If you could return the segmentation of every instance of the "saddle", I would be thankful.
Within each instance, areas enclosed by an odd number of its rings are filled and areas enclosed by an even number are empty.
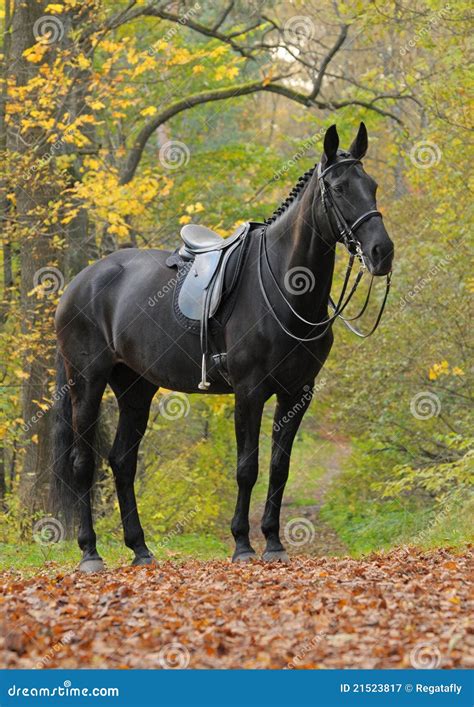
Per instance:
[[[230,294],[237,281],[243,260],[244,243],[252,225],[250,221],[240,226],[231,236],[224,238],[205,226],[194,224],[186,224],[181,230],[182,245],[177,252],[178,257],[188,267],[178,295],[178,308],[184,316],[199,323],[202,358],[201,371],[201,380],[198,385],[199,390],[206,390],[211,386],[207,378],[208,332],[210,319],[214,316],[225,298]],[[233,252],[237,257],[237,264],[233,263],[230,283],[226,277]],[[166,262],[170,265],[176,264],[175,254]],[[217,354],[220,363],[225,354]]]

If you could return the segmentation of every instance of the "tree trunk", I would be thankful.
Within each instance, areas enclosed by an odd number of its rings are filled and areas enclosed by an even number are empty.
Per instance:
[[[28,338],[39,327],[51,336],[51,302],[46,298],[39,298],[33,291],[37,282],[40,269],[50,266],[54,262],[55,254],[52,243],[54,229],[44,226],[41,212],[47,213],[47,205],[55,196],[53,179],[49,180],[45,172],[45,178],[16,188],[16,217],[21,236],[20,251],[20,266],[21,270],[20,293],[22,317],[22,333]],[[23,448],[24,457],[20,477],[19,490],[22,507],[26,517],[36,510],[43,510],[47,494],[46,487],[49,471],[50,447],[50,416],[46,414],[36,419],[39,411],[37,401],[48,398],[48,371],[52,366],[52,360],[50,341],[41,341],[41,347],[36,346],[27,351],[24,358],[24,369],[28,374],[22,393],[22,415],[26,430]],[[25,50],[35,44],[33,29],[36,21],[45,14],[45,3],[34,0],[23,0],[15,5],[12,26],[12,33],[15,39],[11,50],[12,74],[16,76],[17,85],[26,85],[29,80],[38,73],[39,65],[26,60],[22,55]],[[11,150],[25,155],[32,150],[32,142],[40,146],[34,156],[39,159],[49,149],[46,142],[42,148],[42,132],[40,128],[28,133],[28,140],[18,138],[20,128],[18,124],[8,135],[8,145]]]

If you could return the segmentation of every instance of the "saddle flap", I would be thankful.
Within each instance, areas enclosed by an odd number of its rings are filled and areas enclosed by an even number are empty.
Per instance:
[[[221,302],[223,294],[227,265],[233,252],[240,246],[240,242],[236,242],[226,250],[223,255],[222,262],[219,268],[219,271],[216,275],[212,290],[209,315],[213,316],[216,312]]]
[[[178,304],[181,311],[188,319],[198,320],[202,320],[204,302],[207,290],[219,266],[222,254],[222,251],[210,251],[210,252],[197,255],[191,265],[179,293]]]

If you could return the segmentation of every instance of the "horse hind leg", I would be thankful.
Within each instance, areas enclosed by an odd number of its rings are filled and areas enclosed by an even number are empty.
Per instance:
[[[96,535],[93,527],[91,494],[94,477],[95,463],[94,437],[101,401],[107,381],[107,377],[102,368],[94,367],[93,371],[89,366],[83,373],[73,369],[71,365],[66,363],[67,375],[74,383],[71,387],[72,423],[74,436],[73,453],[73,468],[74,490],[77,499],[76,508],[79,519],[78,543],[82,553],[82,557],[79,567],[80,571],[89,572],[101,571],[104,567],[103,562],[96,549]]]
[[[146,544],[138,513],[134,487],[139,446],[146,429],[151,402],[158,388],[140,377],[123,364],[119,364],[113,369],[109,382],[117,398],[120,414],[116,436],[109,457],[109,461],[114,475],[123,526],[125,544],[134,551],[133,565],[145,565],[154,563],[154,557]]]

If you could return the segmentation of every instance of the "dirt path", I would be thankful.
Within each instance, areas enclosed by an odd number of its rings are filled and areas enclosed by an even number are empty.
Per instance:
[[[344,438],[340,438],[331,433],[320,433],[321,438],[331,441],[334,445],[332,452],[325,463],[326,471],[323,476],[315,479],[307,490],[305,496],[314,499],[314,503],[302,505],[292,496],[291,491],[284,498],[281,513],[281,522],[282,540],[290,552],[296,552],[303,555],[320,557],[325,556],[341,556],[347,554],[347,548],[335,530],[320,517],[320,510],[323,505],[326,495],[331,485],[342,471],[343,463],[350,453],[350,445]],[[260,552],[263,548],[263,543],[259,529],[260,520],[263,513],[264,505],[262,501],[253,512],[251,518],[251,537],[252,543]]]
[[[425,553],[407,548],[362,559],[293,557],[291,565],[254,563],[236,566],[224,561],[174,563],[166,562],[154,568],[125,568],[96,575],[43,575],[23,580],[19,573],[0,573],[0,600],[3,622],[0,643],[0,654],[8,668],[342,668],[473,667],[474,638],[468,626],[470,617],[468,574],[472,552],[457,555],[444,550]]]

